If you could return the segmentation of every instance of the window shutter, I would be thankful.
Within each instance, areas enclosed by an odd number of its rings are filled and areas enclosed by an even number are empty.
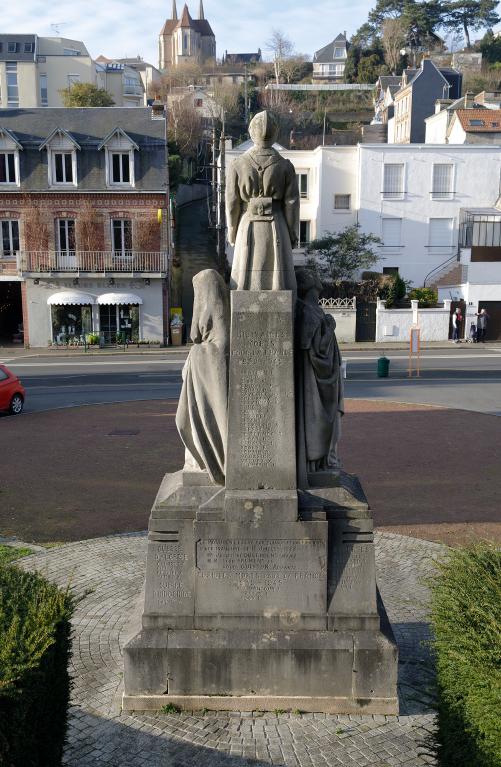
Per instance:
[[[398,218],[382,218],[382,235],[383,245],[387,247],[396,247],[401,245],[401,233],[402,219]]]
[[[385,162],[384,167],[383,194],[389,197],[402,195],[404,190],[403,187],[404,164],[386,164]]]
[[[429,242],[430,246],[444,247],[452,245],[452,241],[453,219],[445,218],[431,218],[429,224]]]
[[[444,197],[452,194],[453,164],[433,164],[433,183],[432,192],[434,196]]]

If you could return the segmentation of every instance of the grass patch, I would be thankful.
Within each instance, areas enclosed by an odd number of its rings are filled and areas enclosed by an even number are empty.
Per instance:
[[[181,712],[181,708],[173,703],[169,703],[161,707],[161,712],[165,714],[178,714]]]
[[[478,544],[470,547],[452,550],[445,559],[436,564],[436,571],[429,581],[431,589],[431,612],[437,668],[439,723],[438,734],[440,763],[442,767],[499,767],[501,763],[501,551],[487,544]]]
[[[8,545],[0,544],[0,566],[8,564],[18,559],[29,555],[33,553],[33,551],[26,547],[15,547]]]

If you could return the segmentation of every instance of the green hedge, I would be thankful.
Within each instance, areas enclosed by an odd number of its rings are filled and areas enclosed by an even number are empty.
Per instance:
[[[431,613],[435,639],[439,703],[438,731],[440,764],[444,767],[500,767],[501,763],[501,551],[486,544],[480,544],[469,548],[453,550],[445,560],[437,564],[437,570],[430,583],[432,592]]]
[[[73,608],[73,598],[38,575],[21,571],[12,565],[0,566],[0,766],[5,767],[57,767],[61,762],[66,729],[70,687],[68,664],[70,649],[70,619]]]

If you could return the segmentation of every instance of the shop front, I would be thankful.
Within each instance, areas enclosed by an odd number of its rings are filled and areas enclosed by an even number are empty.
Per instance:
[[[93,333],[93,310],[96,300],[92,295],[76,291],[63,291],[50,296],[47,300],[50,310],[51,332],[51,343],[56,345],[83,344],[87,335]]]
[[[140,306],[143,302],[141,297],[131,293],[119,293],[115,292],[102,294],[97,299],[99,314],[99,333],[105,344],[136,342],[140,340]]]
[[[51,343],[55,345],[78,345],[98,341],[102,345],[141,341],[140,308],[143,302],[141,297],[133,293],[106,293],[96,296],[78,291],[60,291],[50,296],[47,300],[50,309]]]

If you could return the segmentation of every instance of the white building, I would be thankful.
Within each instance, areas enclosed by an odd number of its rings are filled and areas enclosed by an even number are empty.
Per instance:
[[[296,169],[301,196],[300,239],[303,244],[329,231],[340,231],[350,224],[359,223],[362,232],[377,234],[382,242],[378,249],[381,259],[379,269],[390,274],[396,270],[416,287],[440,283],[448,285],[447,298],[469,294],[466,287],[451,293],[451,285],[464,285],[465,269],[458,273],[458,258],[465,265],[471,260],[470,276],[475,272],[475,302],[485,299],[501,301],[501,241],[494,240],[489,252],[464,248],[466,233],[464,221],[475,209],[488,210],[501,221],[501,211],[493,207],[498,199],[501,180],[501,145],[446,145],[412,144],[404,145],[362,144],[355,147],[320,147],[310,151],[281,150],[281,154],[291,160]],[[241,146],[226,152],[227,166],[242,151]],[[299,265],[304,259],[304,247],[295,251],[295,260]],[[489,276],[499,270],[499,282],[493,289]],[[480,236],[475,228],[474,240]],[[227,253],[231,261],[231,247]]]
[[[21,34],[2,34],[0,38],[0,108],[11,108],[63,107],[60,91],[77,82],[86,83],[95,83],[95,70],[94,63],[83,42],[59,37],[52,38]]]

